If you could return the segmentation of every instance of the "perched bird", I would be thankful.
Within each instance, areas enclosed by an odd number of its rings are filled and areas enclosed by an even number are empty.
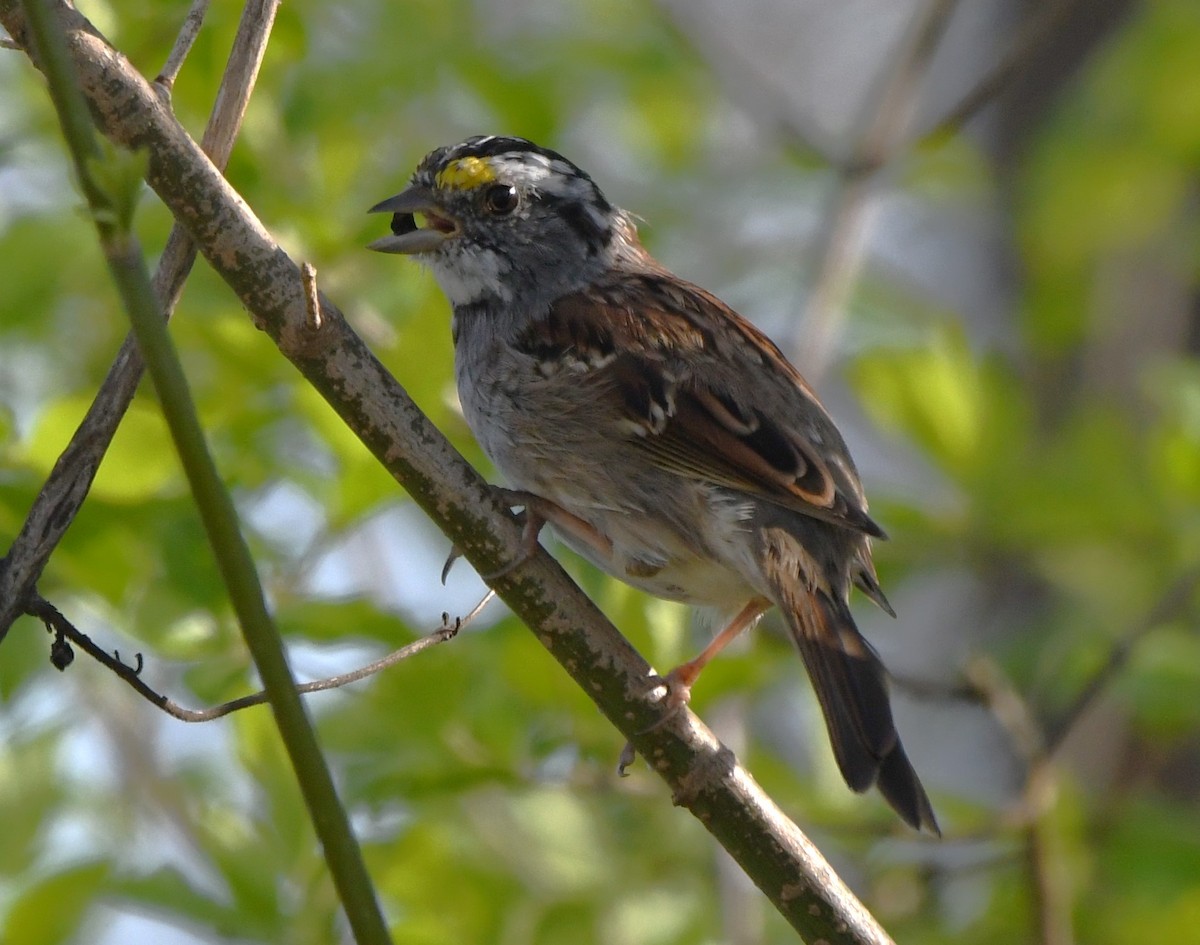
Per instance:
[[[511,496],[533,522],[549,522],[566,544],[607,573],[661,598],[716,608],[729,622],[704,652],[666,677],[676,705],[683,703],[698,673],[717,651],[774,605],[781,610],[819,698],[837,762],[848,785],[859,793],[874,785],[912,827],[938,832],[931,805],[895,731],[883,665],[854,623],[847,601],[852,584],[892,614],[874,572],[870,541],[885,535],[872,518],[845,442],[810,386],[767,337],[710,293],[672,274],[643,249],[631,215],[610,203],[588,174],[561,155],[519,137],[481,136],[432,151],[419,163],[408,188],[371,209],[392,214],[392,234],[370,244],[380,252],[415,255],[430,268],[453,307],[456,379],[464,415],[485,452],[518,492]]]

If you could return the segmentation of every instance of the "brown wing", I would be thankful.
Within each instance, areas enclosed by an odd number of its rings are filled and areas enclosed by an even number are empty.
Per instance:
[[[615,394],[632,445],[648,454],[659,467],[682,476],[728,487],[880,538],[885,534],[868,515],[859,480],[842,437],[806,382],[769,339],[708,292],[657,271],[621,276],[621,283],[597,287],[559,299],[523,336],[520,346],[544,359],[560,359]]]

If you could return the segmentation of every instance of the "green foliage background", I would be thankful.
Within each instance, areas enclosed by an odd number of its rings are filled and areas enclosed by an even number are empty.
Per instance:
[[[970,574],[985,605],[942,685],[951,689],[971,658],[982,653],[1037,719],[1055,719],[1122,638],[1151,621],[1100,707],[1030,791],[1021,754],[996,726],[1013,777],[990,798],[956,788],[971,757],[918,757],[948,834],[940,846],[905,834],[877,798],[853,798],[838,782],[789,647],[769,632],[710,669],[695,696],[700,715],[738,718],[748,767],[821,846],[899,942],[1055,942],[1046,920],[1056,909],[1079,942],[1200,942],[1200,659],[1195,586],[1166,617],[1150,620],[1167,588],[1200,570],[1200,203],[1200,7],[1190,0],[1142,3],[1078,67],[1007,165],[970,135],[924,143],[905,159],[896,189],[952,213],[995,204],[1014,278],[1004,344],[981,342],[962,313],[869,265],[852,303],[845,356],[836,366],[887,449],[921,472],[917,489],[867,483],[893,540],[879,550],[889,588],[945,572]],[[651,219],[646,239],[676,269],[740,303],[757,295],[736,282],[761,265],[785,294],[804,254],[799,241],[761,251],[726,217],[714,234],[707,197],[787,202],[828,182],[828,168],[784,136],[760,129],[756,147],[729,155],[721,127],[742,115],[705,61],[656,7],[627,0],[502,8],[459,2],[284,4],[228,177],[290,253],[318,265],[321,281],[393,372],[474,464],[487,468],[453,404],[446,304],[418,268],[361,251],[382,223],[361,211],[398,188],[425,150],[482,130],[523,134],[576,156],[622,202]],[[660,943],[793,941],[789,928],[728,876],[711,840],[643,769],[621,783],[612,775],[620,739],[518,623],[504,618],[368,682],[310,702],[397,936],[404,943]],[[333,893],[267,711],[253,710],[198,728],[164,720],[117,681],[81,659],[62,677],[48,666],[46,635],[26,618],[0,648],[0,942],[22,945],[103,941],[127,912],[146,916],[160,941],[323,943],[342,935]],[[366,595],[340,600],[313,590],[316,564],[405,498],[201,264],[172,323],[221,471],[246,511],[261,572],[301,670],[342,669],[432,629],[440,615]],[[77,211],[44,87],[20,52],[2,53],[0,167],[25,173],[28,187],[0,213],[0,539],[7,545],[93,394],[127,328],[90,229]],[[238,697],[255,683],[164,428],[148,392],[134,404],[85,504],[39,590],[104,645],[145,654],[148,681],[188,704]],[[684,610],[643,598],[568,562],[586,588],[660,667],[695,647]],[[186,3],[85,6],[85,10],[147,76],[157,73]],[[234,4],[215,4],[174,93],[177,112],[199,135],[239,16]],[[1174,292],[1189,315],[1178,338],[1143,345],[1143,300]],[[435,588],[441,545],[411,514],[395,518],[429,587]],[[171,221],[151,197],[136,218],[147,251],[162,246]],[[922,718],[947,727],[973,706],[937,697]],[[686,257],[694,241],[722,260],[709,270]]]

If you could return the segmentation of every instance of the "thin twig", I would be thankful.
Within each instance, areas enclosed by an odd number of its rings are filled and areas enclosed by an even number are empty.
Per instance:
[[[164,67],[155,80],[155,84],[161,87],[169,94],[188,55],[199,33],[211,0],[194,0],[184,20]]]
[[[316,268],[311,262],[304,261],[300,269],[306,303],[307,322],[311,330],[317,331],[321,328],[322,320]]]
[[[218,168],[225,169],[240,129],[267,47],[281,0],[248,0],[244,8],[208,123],[201,139],[201,148]]]
[[[750,51],[744,52],[731,42],[722,27],[710,25],[712,19],[701,14],[699,6],[690,0],[658,0],[657,6],[664,13],[668,23],[680,33],[690,45],[706,56],[712,64],[715,72],[729,76],[725,91],[739,99],[738,105],[756,118],[757,123],[786,139],[789,150],[798,156],[818,163],[833,163],[833,144],[819,126],[795,107],[795,97],[784,72],[778,69],[772,60]]]
[[[1079,721],[1126,668],[1138,645],[1154,630],[1189,613],[1200,585],[1200,568],[1194,568],[1174,580],[1144,617],[1112,645],[1105,659],[1053,722],[1041,722],[1027,700],[1018,692],[993,659],[977,656],[966,668],[963,682],[955,685],[943,685],[905,677],[893,677],[894,683],[917,698],[957,700],[983,705],[1004,730],[1015,753],[1026,767],[1025,783],[1018,800],[993,825],[943,838],[949,843],[993,838],[999,831],[1038,831],[1055,799],[1055,757]],[[1035,878],[1048,909],[1057,901],[1053,877]],[[1045,919],[1052,931],[1046,931],[1046,941],[1064,941],[1062,920],[1051,917]],[[1045,838],[1026,837],[1027,845],[1042,844]],[[1044,845],[1034,852],[1039,857],[1045,853]],[[1051,869],[1039,861],[1037,868]]]
[[[981,705],[986,705],[987,700],[986,695],[967,679],[953,683],[927,679],[900,673],[889,673],[889,681],[894,688],[915,700],[931,702],[957,702]]]
[[[1173,582],[1142,620],[1114,642],[1104,661],[1057,719],[1046,726],[1045,753],[1050,756],[1059,750],[1074,727],[1125,668],[1137,645],[1152,631],[1186,613],[1200,585],[1200,567],[1183,575]]]
[[[28,605],[26,612],[42,621],[48,631],[56,634],[52,649],[52,660],[57,668],[65,669],[71,660],[69,650],[64,650],[60,641],[66,639],[117,675],[145,699],[177,720],[192,723],[211,721],[249,707],[267,703],[267,694],[263,690],[205,709],[188,709],[150,687],[142,678],[143,658],[141,653],[135,654],[135,663],[131,666],[123,661],[117,651],[110,654],[79,629],[55,607],[39,595],[35,595]],[[305,694],[339,688],[366,678],[454,637],[481,611],[491,596],[488,596],[469,614],[452,622],[443,614],[443,625],[427,635],[353,671],[296,685],[296,691]]]
[[[126,338],[91,406],[43,485],[6,557],[0,558],[0,644],[22,609],[52,554],[84,502],[101,461],[138,387],[144,366],[132,334]],[[212,113],[201,144],[217,168],[223,168],[228,162],[266,46],[280,0],[252,0],[245,8]],[[171,231],[154,277],[154,290],[166,317],[170,318],[195,259],[196,250],[185,229],[176,222]]]
[[[787,348],[812,381],[823,372],[862,263],[863,248],[869,227],[874,178],[901,153],[923,79],[958,0],[930,0],[898,46],[892,69],[877,82],[877,92],[870,96],[852,132],[853,144],[841,159],[832,156],[814,129],[803,127],[773,77],[752,60],[738,63],[755,84],[754,100],[748,107],[762,111],[762,101],[773,102],[771,119],[788,138],[791,149],[820,158],[833,165],[836,175],[817,234],[807,281],[808,297],[803,317],[796,319],[793,337]],[[677,20],[682,19],[686,4],[660,0],[660,6]],[[689,31],[716,47],[720,39],[702,34],[700,18],[689,22]],[[719,51],[728,60],[732,51],[723,43]]]
[[[1006,732],[1015,751],[1029,770],[1045,759],[1045,740],[1041,727],[1033,710],[993,659],[981,656],[971,660],[966,669],[966,677],[970,686],[982,696],[983,702],[992,716]]]
[[[946,689],[936,695],[966,692],[970,701],[983,704],[1005,731],[1014,750],[1025,765],[1025,781],[1017,801],[992,822],[979,829],[946,837],[946,842],[971,842],[996,839],[997,835],[1015,833],[1022,838],[1022,851],[1042,945],[1073,945],[1071,887],[1055,832],[1052,813],[1057,799],[1058,773],[1049,751],[1046,738],[1032,709],[995,662],[986,657],[978,657],[967,666],[965,685],[954,690]]]
[[[1006,88],[1028,63],[1036,55],[1052,40],[1068,17],[1082,0],[1050,0],[1041,7],[1038,14],[1025,25],[1007,53],[993,69],[987,74],[920,138],[924,140],[943,138],[956,134],[981,110]]]
[[[1103,661],[1085,682],[1065,709],[1051,722],[1039,723],[1027,702],[1016,691],[991,659],[979,656],[967,666],[964,680],[954,684],[945,684],[894,674],[891,679],[895,686],[916,699],[959,701],[984,705],[1007,732],[1022,760],[1030,766],[1048,759],[1059,751],[1073,729],[1127,666],[1138,644],[1155,629],[1187,613],[1200,586],[1200,568],[1194,568],[1173,581],[1146,614],[1113,643]]]
[[[957,5],[957,0],[929,0],[898,50],[892,70],[879,82],[878,91],[867,104],[857,128],[861,129],[849,153],[836,169],[836,178],[817,232],[818,241],[812,257],[804,317],[797,321],[789,349],[811,380],[819,376],[826,366],[854,286],[861,270],[879,172],[892,165],[906,147],[906,136],[918,100],[921,84]]]

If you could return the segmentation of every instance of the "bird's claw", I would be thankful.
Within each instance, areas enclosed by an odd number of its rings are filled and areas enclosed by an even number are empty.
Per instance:
[[[662,687],[666,691],[659,701],[665,708],[665,713],[652,723],[638,732],[638,736],[645,735],[656,731],[665,726],[685,709],[690,700],[691,687],[694,682],[695,674],[691,672],[691,664],[684,664],[662,677],[656,676],[652,677],[652,683],[647,695]],[[636,759],[636,750],[632,741],[627,741],[623,747],[618,758],[617,773],[619,777],[628,777],[628,769]]]
[[[459,558],[462,557],[462,553],[456,545],[451,547],[450,551],[441,571],[440,578],[441,584],[445,586],[452,567]]]

